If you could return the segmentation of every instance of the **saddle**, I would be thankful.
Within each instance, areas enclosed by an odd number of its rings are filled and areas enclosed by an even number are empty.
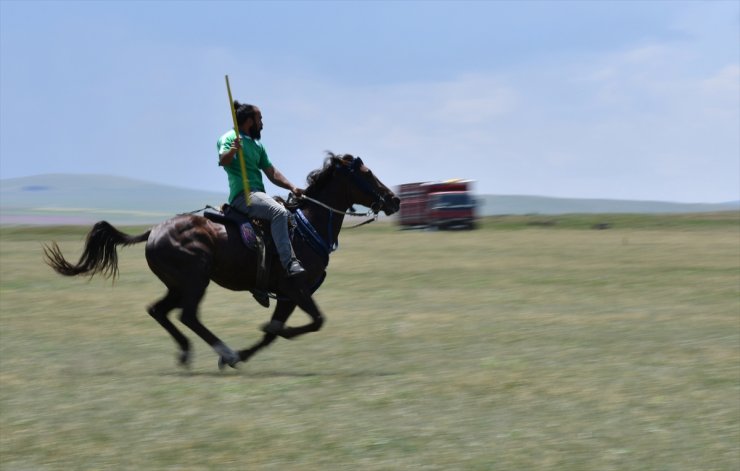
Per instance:
[[[254,298],[264,307],[269,307],[269,298],[282,299],[274,293],[270,293],[268,286],[272,261],[277,255],[277,250],[272,238],[269,220],[252,218],[233,207],[227,204],[223,204],[220,210],[209,206],[203,212],[204,217],[219,224],[226,225],[234,225],[238,227],[242,242],[247,249],[256,253],[258,260],[256,278],[256,288],[251,291]],[[318,254],[323,258],[326,266],[329,260],[329,254],[337,248],[337,244],[329,245],[319,235],[294,202],[282,200],[279,196],[274,199],[286,207],[293,216],[289,219],[289,232],[291,241],[296,234],[304,241]],[[322,284],[326,277],[326,270],[309,291],[313,294]]]
[[[225,225],[234,225],[238,227],[242,242],[246,248],[256,253],[258,260],[256,277],[257,287],[251,291],[255,299],[264,307],[269,307],[268,285],[272,259],[272,254],[278,254],[271,236],[270,224],[268,220],[252,218],[228,204],[223,204],[220,210],[211,207],[205,208],[203,216],[214,222]]]

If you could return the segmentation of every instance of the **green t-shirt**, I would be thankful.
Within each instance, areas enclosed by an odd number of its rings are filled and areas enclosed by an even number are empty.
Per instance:
[[[272,165],[261,142],[252,139],[243,133],[240,132],[242,148],[250,191],[259,191],[264,192],[265,188],[263,183],[261,170],[271,167]],[[228,200],[231,203],[238,194],[244,190],[239,156],[237,152],[231,164],[223,167],[227,174],[230,192]],[[229,150],[234,142],[236,135],[234,130],[230,130],[223,135],[218,139],[217,144],[219,159],[221,154]]]

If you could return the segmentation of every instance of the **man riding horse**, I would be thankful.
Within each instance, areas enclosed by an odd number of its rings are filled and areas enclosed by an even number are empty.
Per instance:
[[[148,314],[169,333],[179,347],[178,362],[187,367],[192,359],[192,343],[168,317],[173,310],[180,309],[180,321],[196,334],[219,355],[218,367],[231,366],[244,362],[279,338],[289,339],[320,330],[326,319],[312,297],[325,279],[330,253],[336,249],[344,217],[355,203],[363,205],[376,215],[381,211],[391,215],[399,210],[400,200],[359,158],[348,154],[338,155],[328,152],[323,167],[308,174],[306,191],[294,187],[270,162],[259,140],[262,127],[261,113],[256,107],[235,102],[239,136],[233,130],[219,139],[219,161],[229,176],[231,205],[253,217],[271,220],[272,235],[285,271],[273,270],[261,286],[257,268],[261,261],[257,251],[245,248],[240,226],[232,222],[211,220],[206,213],[202,216],[191,213],[177,215],[137,235],[123,233],[104,220],[96,223],[88,234],[82,254],[76,264],[65,259],[56,243],[44,247],[46,262],[57,272],[65,276],[101,274],[114,279],[118,272],[117,247],[146,242],[145,255],[148,266],[167,288],[165,295],[146,308]],[[211,281],[229,290],[275,293],[276,305],[269,322],[262,327],[263,337],[250,347],[235,352],[199,319],[199,306]],[[261,171],[275,184],[303,196],[294,207],[296,227],[292,244],[288,236],[287,211],[264,193]],[[310,317],[310,323],[295,326],[285,325],[297,307]],[[239,170],[233,163],[241,145],[247,152],[248,159],[239,158]],[[241,171],[241,160],[248,161],[249,182],[245,183]],[[251,206],[245,201],[244,188],[251,188]]]
[[[223,167],[227,174],[230,192],[228,200],[230,205],[238,211],[253,218],[270,220],[273,239],[282,265],[285,270],[286,276],[291,277],[304,273],[304,269],[296,257],[290,240],[288,226],[289,213],[285,207],[266,194],[262,178],[263,171],[272,183],[290,191],[296,196],[302,196],[303,190],[294,186],[270,161],[260,140],[263,127],[261,110],[255,106],[233,101],[240,136],[237,136],[234,129],[227,132],[218,139],[219,165]],[[249,204],[246,199],[240,164],[235,156],[242,148],[249,189]]]

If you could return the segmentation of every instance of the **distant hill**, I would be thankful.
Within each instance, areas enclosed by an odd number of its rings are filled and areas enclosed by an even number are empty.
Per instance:
[[[49,174],[37,176],[0,180],[0,224],[83,224],[97,221],[104,218],[112,222],[137,224],[157,222],[179,213],[197,210],[208,204],[217,206],[226,201],[228,194],[202,191],[145,182],[126,178],[101,175],[71,175]]]
[[[0,224],[88,224],[104,218],[116,224],[141,224],[156,223],[179,213],[197,210],[208,204],[217,206],[226,201],[227,193],[210,192],[150,183],[126,178],[101,175],[69,175],[52,174],[0,180]],[[507,195],[477,195],[480,216],[498,215],[600,213],[676,213],[709,212],[740,209],[740,201],[718,204],[690,204],[663,202],[610,200],[606,199],[576,199]]]
[[[740,201],[714,204],[694,203],[681,203],[650,201],[615,200],[605,199],[580,199],[533,196],[501,195],[478,195],[480,215],[513,215],[536,214],[552,215],[557,214],[608,213],[632,213],[636,214],[655,213],[692,213],[726,211],[740,209]]]

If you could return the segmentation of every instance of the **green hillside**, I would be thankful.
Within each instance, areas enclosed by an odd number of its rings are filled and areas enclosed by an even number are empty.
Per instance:
[[[493,215],[519,215],[532,214],[555,215],[559,214],[616,213],[638,214],[653,213],[694,213],[726,211],[740,209],[740,201],[714,204],[696,204],[652,201],[640,201],[597,199],[556,198],[536,196],[508,195],[483,195],[478,197],[480,205],[480,214],[484,216]]]
[[[50,174],[28,177],[0,180],[0,224],[85,224],[102,219],[117,223],[133,224],[158,222],[175,214],[197,210],[207,205],[217,206],[226,201],[226,193],[202,191],[163,185],[119,177],[99,175],[74,175]],[[717,204],[688,204],[664,202],[553,198],[534,196],[502,195],[476,195],[479,202],[478,212],[480,216],[521,215],[533,214],[544,215],[597,213],[601,214],[616,213],[644,214],[649,213],[690,213],[713,212],[740,209],[740,202]]]
[[[66,175],[53,174],[0,180],[0,222],[29,224],[38,223],[84,223],[104,218],[121,223],[145,223],[158,221],[175,214],[199,209],[208,204],[216,206],[226,201],[227,194],[194,190],[151,183],[126,178],[96,175]]]

